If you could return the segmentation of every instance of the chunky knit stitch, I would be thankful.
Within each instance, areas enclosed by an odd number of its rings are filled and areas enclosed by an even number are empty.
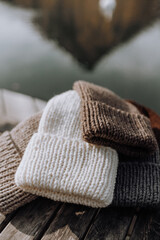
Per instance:
[[[160,149],[160,116],[151,109],[140,104],[135,102],[135,101],[128,100],[128,102],[129,102],[135,106],[141,113],[150,119],[151,125],[152,128],[157,140],[159,147]]]
[[[159,205],[160,201],[160,163],[159,150],[147,158],[141,159],[143,158],[129,158],[119,153],[119,163],[115,189],[113,201],[112,205],[127,207],[139,207],[154,206]]]
[[[26,147],[33,133],[37,130],[39,121],[42,113],[38,113],[27,120],[19,124],[10,132],[4,132],[0,137],[0,213],[7,214],[15,210],[19,207],[29,202],[36,197],[32,195],[23,191],[16,186],[14,180],[14,176],[18,166],[21,160]]]
[[[118,161],[118,156],[115,150],[114,150],[109,147],[102,147],[92,146],[81,139],[80,106],[80,99],[76,91],[68,91],[51,99],[47,105],[40,121],[38,133],[34,134],[28,145],[22,160],[17,170],[15,177],[16,184],[25,191],[59,201],[68,202],[96,207],[106,207],[112,202],[116,176]]]
[[[141,114],[134,106],[128,103],[115,94],[109,90],[105,88],[97,86],[93,84],[82,81],[79,81],[74,84],[73,88],[78,92],[81,98],[81,108],[82,130],[83,139],[89,143],[113,147],[115,149],[119,152],[129,156],[134,156],[138,157],[145,156],[153,152],[157,149],[157,143],[155,137],[151,128],[149,119]]]
[[[159,206],[160,200],[160,160],[159,149],[153,154],[147,156],[149,157],[141,158],[129,158],[119,153],[119,159],[120,163],[119,164],[116,185],[114,195],[113,205],[122,206],[137,206],[141,207],[150,206]],[[159,146],[160,148],[160,116],[152,110],[133,101],[128,101],[138,108],[139,111],[147,117],[149,117],[153,131],[156,137]]]

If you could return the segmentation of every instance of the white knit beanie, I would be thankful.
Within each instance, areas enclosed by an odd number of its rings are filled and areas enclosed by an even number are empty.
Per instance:
[[[49,101],[45,109],[40,122],[38,133],[34,134],[28,145],[22,160],[16,172],[15,179],[17,186],[28,192],[55,200],[86,205],[94,207],[107,207],[112,201],[117,171],[118,159],[117,152],[109,147],[100,147],[91,145],[83,141],[81,138],[80,107],[80,99],[76,91],[72,90],[56,96]]]

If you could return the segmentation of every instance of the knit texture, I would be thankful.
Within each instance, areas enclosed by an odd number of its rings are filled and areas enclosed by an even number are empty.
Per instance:
[[[159,149],[153,154],[147,156],[149,157],[141,158],[129,158],[129,159],[125,156],[119,153],[119,165],[118,169],[116,185],[114,195],[113,205],[122,206],[134,206],[136,207],[159,206],[160,200],[160,160]],[[137,107],[140,112],[150,119],[152,129],[155,135],[159,146],[160,146],[160,116],[150,109],[135,102],[129,101]]]
[[[151,109],[140,104],[135,102],[136,101],[130,100],[127,101],[129,102],[135,106],[141,113],[150,119],[151,125],[152,128],[157,140],[159,147],[160,149],[160,116]]]
[[[48,103],[41,118],[39,126],[38,133],[34,134],[28,145],[22,160],[16,172],[15,179],[17,186],[28,192],[55,200],[85,205],[93,207],[106,207],[112,202],[118,163],[118,157],[117,152],[109,147],[102,147],[92,146],[81,139],[80,105],[80,99],[76,91],[68,91],[51,99]]]
[[[26,147],[31,137],[36,130],[37,132],[38,124],[42,113],[38,113],[27,120],[19,124],[10,132],[4,132],[0,137],[0,213],[7,214],[13,211],[34,199],[35,199],[35,196],[24,192],[15,185],[14,178],[15,173],[19,164],[21,160]]]
[[[127,207],[144,207],[151,206],[153,207],[159,205],[160,201],[160,164],[159,151],[157,150],[154,154],[146,159],[136,158],[131,158],[127,159],[123,154],[119,154],[119,164],[118,169],[115,189],[113,201],[112,205]]]
[[[81,109],[82,131],[83,139],[88,142],[94,144],[108,146],[112,147],[119,152],[129,156],[133,156],[137,157],[146,156],[151,153],[155,152],[157,148],[157,143],[153,132],[151,128],[149,119],[140,113],[136,107],[122,99],[118,96],[109,90],[105,88],[97,86],[93,84],[82,81],[74,82],[73,90],[74,88],[79,94],[81,98]]]

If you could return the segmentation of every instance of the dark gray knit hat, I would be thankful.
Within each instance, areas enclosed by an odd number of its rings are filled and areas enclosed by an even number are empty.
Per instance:
[[[160,159],[159,150],[153,154],[145,159],[128,159],[124,156],[119,154],[119,164],[116,183],[113,202],[112,204],[117,206],[132,207],[138,207],[155,206],[160,203]]]
[[[115,190],[114,196],[113,205],[122,206],[133,206],[137,207],[138,206],[142,207],[149,206],[154,206],[159,205],[160,201],[160,160],[159,149],[156,150],[158,151],[144,159],[134,158],[128,158],[123,155],[119,154],[119,162],[118,172]],[[160,116],[150,109],[133,101],[128,101],[131,103],[143,114],[150,119],[151,126],[153,130],[155,136],[158,143],[160,149]]]

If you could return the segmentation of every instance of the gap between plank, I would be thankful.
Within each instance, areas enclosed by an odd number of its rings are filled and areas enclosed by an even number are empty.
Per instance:
[[[17,212],[17,210],[12,213],[6,216],[6,217],[2,223],[0,225],[0,234],[8,224],[15,216]]]
[[[1,89],[1,95],[2,107],[3,109],[2,110],[4,114],[5,118],[7,114],[7,112],[6,105],[4,97],[4,89]],[[8,123],[7,121],[6,123]]]
[[[46,224],[45,224],[43,228],[38,234],[34,236],[33,240],[41,240],[47,230],[54,219],[60,210],[62,207],[63,209],[64,204],[59,204],[56,209],[48,220]]]
[[[84,234],[80,240],[85,240],[85,239],[93,224],[95,220],[101,209],[100,208],[96,211],[95,212],[95,213],[92,218]]]
[[[130,240],[132,234],[135,227],[139,212],[140,212],[140,208],[137,208],[135,213],[134,216],[133,216],[129,226],[125,237],[124,240]]]

